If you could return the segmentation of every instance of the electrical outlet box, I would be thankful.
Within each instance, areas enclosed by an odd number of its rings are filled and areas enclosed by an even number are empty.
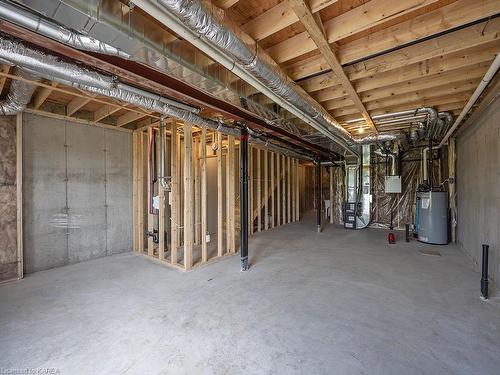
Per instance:
[[[385,176],[385,193],[400,193],[402,192],[401,183],[401,176]]]
[[[205,238],[205,242],[208,243],[211,241],[211,236],[210,234],[206,234]]]

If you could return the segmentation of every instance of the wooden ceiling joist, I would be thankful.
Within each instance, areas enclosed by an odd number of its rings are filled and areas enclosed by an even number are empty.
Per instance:
[[[420,8],[430,5],[440,0],[409,0],[405,1],[383,0],[372,0],[364,4],[338,16],[324,23],[326,38],[328,43],[333,43],[354,34],[368,29],[390,20],[394,18],[403,16]],[[288,39],[274,46],[270,47],[267,51],[279,64],[313,51],[317,48],[313,40],[312,41],[307,32],[303,32]]]
[[[33,100],[33,103],[32,107],[34,110],[38,110],[41,106],[47,99],[54,90],[54,88],[59,84],[56,82],[51,82],[49,87],[39,87],[37,91]]]
[[[314,16],[304,0],[289,0],[288,2],[306,29],[311,38],[318,48],[334,73],[338,82],[339,82],[355,105],[357,109],[373,132],[378,132],[371,118],[346,74],[325,37],[324,31],[318,22],[322,22],[318,18]]]
[[[4,86],[6,82],[7,77],[4,75],[0,75],[0,94],[2,93]],[[0,68],[0,72],[6,74],[8,74],[10,70],[10,66],[8,65],[1,65]]]
[[[89,96],[85,97],[76,97],[69,102],[66,106],[66,114],[67,116],[71,116],[91,101],[93,98],[92,96]]]
[[[105,104],[97,109],[93,114],[94,121],[100,121],[116,112],[125,107],[127,105],[119,106],[111,104]]]
[[[457,0],[449,5],[378,31],[339,46],[337,55],[342,65],[350,64],[357,61],[366,59],[370,56],[376,55],[443,32],[489,17],[494,16],[500,13],[500,2],[496,0]],[[294,63],[285,68],[287,73],[292,79],[297,80],[329,69],[321,56],[314,56]],[[499,29],[493,24],[494,18],[484,25],[476,25],[476,33],[494,33]]]
[[[145,117],[147,114],[143,112],[129,112],[117,118],[116,124],[118,127],[122,127],[133,122]]]

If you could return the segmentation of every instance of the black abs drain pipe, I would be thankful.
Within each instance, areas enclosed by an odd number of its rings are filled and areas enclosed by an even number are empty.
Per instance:
[[[482,268],[481,289],[481,298],[485,300],[489,299],[488,298],[488,261],[489,245],[483,244],[482,247]]]

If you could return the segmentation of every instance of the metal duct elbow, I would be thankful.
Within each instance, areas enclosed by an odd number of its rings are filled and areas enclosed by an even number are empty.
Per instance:
[[[121,57],[129,60],[130,55],[121,51],[114,47],[90,37],[73,31],[53,22],[32,13],[21,7],[3,0],[0,0],[0,17],[8,21],[45,36],[68,45],[77,49]]]
[[[442,126],[438,135],[440,138],[444,136],[446,133],[450,125],[452,124],[453,120],[453,116],[448,112],[439,112],[438,114],[439,118],[443,119],[444,120],[444,124]]]
[[[356,144],[361,145],[368,145],[380,142],[395,141],[393,140],[397,139],[398,135],[392,134],[380,134],[376,135],[369,135],[365,137],[361,138],[355,139]]]
[[[426,113],[427,115],[426,139],[432,138],[432,135],[435,131],[435,129],[437,125],[438,120],[438,116],[437,112],[434,108],[428,107],[425,107],[418,109],[418,113]]]
[[[16,79],[13,79],[11,85],[10,90],[5,100],[0,102],[0,113],[3,115],[14,115],[23,111],[29,102],[36,88],[36,86],[31,83]],[[34,81],[38,81],[39,79],[29,73],[23,71],[23,70],[16,68],[15,70],[15,74],[23,78]]]

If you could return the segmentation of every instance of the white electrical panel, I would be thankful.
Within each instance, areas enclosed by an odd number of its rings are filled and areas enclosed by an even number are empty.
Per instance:
[[[385,193],[401,193],[401,176],[385,176]]]

